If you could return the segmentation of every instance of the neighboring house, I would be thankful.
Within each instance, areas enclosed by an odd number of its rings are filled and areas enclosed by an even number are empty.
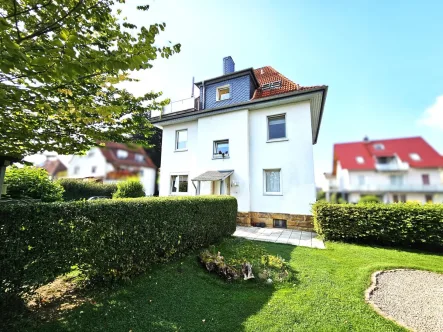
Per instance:
[[[48,159],[43,163],[44,164],[40,167],[45,169],[48,173],[51,179],[55,180],[56,179],[67,176],[67,167],[57,158],[55,159]]]
[[[68,166],[68,178],[93,178],[101,180],[106,183],[115,182],[129,178],[136,177],[141,181],[144,187],[146,195],[150,196],[154,194],[155,183],[156,179],[156,167],[143,148],[139,147],[132,148],[124,144],[110,142],[106,142],[105,146],[91,148],[86,155],[74,155]]]
[[[363,195],[375,195],[387,203],[404,201],[435,202],[443,203],[443,157],[435,150],[421,137],[404,138],[369,141],[366,137],[364,141],[334,144],[333,170],[332,174],[325,174],[327,181],[324,189],[328,200],[331,194],[336,193],[349,202],[356,203]]]
[[[231,56],[223,59],[224,75],[196,83],[200,91],[200,97],[169,104],[160,114],[152,114],[150,122],[163,129],[162,153],[160,183],[160,196],[222,194],[235,196],[238,202],[239,222],[243,224],[263,223],[272,227],[311,228],[311,203],[315,202],[316,194],[313,161],[313,145],[317,141],[327,90],[326,86],[303,87],[291,81],[271,67],[253,68],[236,71]]]

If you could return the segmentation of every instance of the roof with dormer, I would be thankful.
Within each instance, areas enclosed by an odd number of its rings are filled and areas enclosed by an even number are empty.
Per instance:
[[[140,146],[130,146],[125,144],[113,142],[103,142],[104,146],[99,146],[99,148],[106,160],[108,162],[117,167],[120,166],[134,166],[142,168],[157,168],[153,162],[144,149]],[[123,159],[117,157],[117,150],[122,150],[127,152],[128,156]],[[143,155],[143,160],[139,161],[135,159],[136,154]]]
[[[395,156],[399,157],[402,162],[407,162],[412,168],[443,168],[443,156],[441,155],[421,137],[409,137],[405,138],[387,139],[334,144],[334,174],[337,161],[339,161],[342,168],[350,170],[375,170],[376,157],[382,157]],[[363,158],[363,162],[358,162],[357,157]],[[376,145],[381,145],[383,148],[377,149]],[[415,154],[419,156],[414,158],[410,156]]]

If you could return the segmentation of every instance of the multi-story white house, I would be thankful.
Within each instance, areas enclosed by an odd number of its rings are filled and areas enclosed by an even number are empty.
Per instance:
[[[130,147],[124,144],[110,142],[106,142],[104,146],[91,148],[85,155],[74,155],[68,166],[68,178],[94,179],[101,180],[105,183],[112,183],[129,178],[138,178],[143,185],[146,195],[150,196],[154,194],[157,169],[152,161],[143,148],[139,147]]]
[[[272,227],[311,228],[311,205],[315,200],[315,187],[313,161],[313,145],[317,140],[327,92],[327,86],[303,87],[291,81],[269,66],[257,69],[250,68],[236,71],[231,56],[223,59],[224,75],[196,83],[201,97],[170,104],[159,114],[152,114],[151,122],[163,130],[162,154],[160,182],[160,195],[231,195],[237,197],[239,216],[238,221],[243,224],[263,223]]]
[[[326,193],[327,201],[333,193],[338,194],[347,201],[354,203],[358,202],[363,195],[376,195],[386,203],[404,201],[434,202],[443,203],[443,157],[435,150],[421,137],[405,138],[391,139],[371,141],[366,138],[359,142],[343,143],[334,145],[333,172],[325,175],[327,180],[323,189]]]

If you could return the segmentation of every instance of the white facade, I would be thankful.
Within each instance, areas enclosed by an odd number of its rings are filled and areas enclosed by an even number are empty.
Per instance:
[[[341,168],[340,162],[337,161],[336,176],[328,179],[323,190],[329,195],[332,193],[340,193],[348,195],[348,201],[352,203],[356,203],[360,200],[361,196],[368,195],[374,195],[378,196],[386,203],[390,203],[396,200],[401,201],[414,201],[424,203],[430,200],[435,203],[443,203],[443,170],[435,168],[415,168],[407,167],[407,170],[393,171],[359,170],[349,170]],[[430,181],[424,181],[423,176],[427,177]]]
[[[104,183],[114,183],[119,181],[107,179],[107,174],[110,172],[115,171],[115,167],[109,162],[105,158],[100,149],[98,147],[90,149],[86,155],[74,155],[67,168],[68,170],[68,178],[102,178]],[[140,170],[138,178],[143,185],[146,195],[150,196],[154,195],[156,176],[156,169],[148,167],[135,167]],[[130,170],[131,166],[125,167]]]
[[[221,192],[235,196],[238,202],[238,211],[243,212],[264,212],[298,214],[311,214],[311,204],[315,202],[315,183],[314,178],[311,115],[310,100],[302,101],[264,107],[246,108],[219,114],[197,117],[191,121],[163,125],[162,160],[160,179],[160,196],[177,195],[197,195],[192,179],[208,171],[234,171],[228,180],[221,183],[224,187]],[[286,138],[268,141],[268,116],[285,114],[285,122]],[[265,194],[265,170],[280,170],[280,194]],[[187,192],[171,192],[172,180],[174,175],[188,175]],[[214,141],[229,140],[229,156],[222,158],[214,158]],[[200,194],[220,194],[220,189],[220,182],[201,182]],[[187,129],[186,148],[176,152],[176,131]]]

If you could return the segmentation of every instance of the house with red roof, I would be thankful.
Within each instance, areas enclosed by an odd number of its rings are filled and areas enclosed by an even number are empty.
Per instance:
[[[328,86],[302,86],[292,81],[270,66],[237,70],[231,56],[223,60],[223,75],[199,81],[195,85],[199,91],[199,96],[170,103],[161,111],[151,113],[150,121],[163,130],[161,170],[159,187],[161,196],[176,195],[232,195],[238,199],[238,220],[240,224],[307,229],[311,227],[311,203],[315,202],[315,188],[313,157],[313,144],[317,143]]]
[[[338,194],[347,201],[354,203],[358,202],[363,195],[376,195],[386,203],[411,201],[443,203],[443,157],[421,137],[409,137],[403,138],[376,140],[370,140],[366,137],[363,141],[335,144],[333,154],[333,172],[325,175],[328,182],[324,188],[327,198],[334,194]]]
[[[125,144],[110,142],[105,142],[100,146],[91,148],[85,155],[74,155],[68,166],[68,177],[82,179],[96,179],[108,183],[112,183],[131,178],[138,178],[143,185],[146,195],[150,196],[154,194],[157,170],[155,165],[142,147],[138,146],[130,146]]]

